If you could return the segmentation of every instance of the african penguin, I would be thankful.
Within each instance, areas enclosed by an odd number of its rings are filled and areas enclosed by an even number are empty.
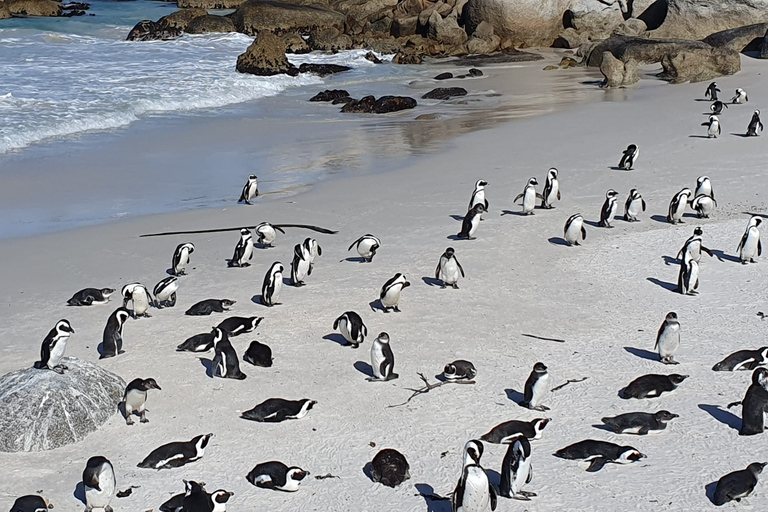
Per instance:
[[[669,312],[666,316],[664,321],[658,331],[656,341],[654,348],[658,350],[659,356],[662,363],[669,364],[679,364],[674,359],[674,353],[678,350],[680,343],[680,335],[681,329],[676,312]]]
[[[267,307],[271,307],[278,303],[283,284],[283,276],[284,266],[279,262],[274,262],[268,271],[264,278],[262,288],[261,303]]]
[[[757,216],[752,216],[749,221],[747,228],[741,239],[737,248],[740,260],[744,265],[749,262],[756,263],[755,258],[761,255],[762,250],[761,246],[759,226],[762,222],[761,218]]]
[[[284,234],[285,234],[284,230],[278,226],[272,225],[266,222],[262,222],[255,227],[254,230],[258,238],[259,245],[263,248],[271,247],[276,237],[276,230]]]
[[[724,108],[728,108],[727,104],[719,100],[715,101],[710,106],[710,108],[711,112],[715,115],[720,115],[723,111]]]
[[[531,462],[531,444],[525,436],[521,435],[519,437],[511,441],[503,460],[501,470],[501,477],[499,489],[499,494],[504,497],[527,501],[532,497],[536,496],[536,493],[526,491],[522,490],[525,484],[530,483],[533,475],[533,470]]]
[[[371,365],[373,372],[373,377],[366,380],[373,381],[386,381],[396,379],[399,375],[393,372],[395,362],[393,352],[390,345],[390,336],[385,332],[381,332],[373,342],[371,346]]]
[[[314,261],[317,257],[322,255],[322,249],[316,239],[309,237],[304,240],[302,245],[306,250],[309,254],[310,267],[308,273],[310,275],[314,267]]]
[[[99,289],[91,288],[86,288],[75,293],[67,302],[68,305],[73,306],[89,306],[95,304],[106,304],[109,300],[110,295],[114,293],[116,289],[106,288]]]
[[[453,382],[470,382],[476,377],[477,373],[475,366],[470,361],[464,360],[456,360],[444,366],[443,377],[446,381]]]
[[[200,512],[210,512],[212,509],[212,504],[210,498],[203,485],[193,481],[188,483],[185,479],[185,493],[182,498],[181,512],[191,511]]]
[[[228,333],[217,327],[213,329],[214,339],[214,347],[215,355],[212,361],[211,376],[240,380],[244,380],[247,376],[241,372],[239,366],[239,359],[229,339]]]
[[[116,481],[113,467],[110,461],[102,456],[95,456],[88,460],[82,476],[86,505],[86,512],[89,512],[94,509],[101,509],[107,512],[113,512],[110,503],[115,494],[116,486]]]
[[[625,388],[621,391],[620,396],[625,399],[633,398],[640,399],[656,397],[660,396],[663,392],[670,392],[677,388],[689,375],[672,374],[668,375],[650,374],[641,376],[634,380]]]
[[[148,390],[152,389],[161,390],[154,378],[145,379],[137,378],[130,382],[126,387],[123,400],[125,411],[126,425],[133,425],[135,421],[131,418],[133,413],[138,413],[140,416],[140,423],[146,423],[149,421],[146,417],[147,410],[145,408]]]
[[[601,418],[601,421],[612,429],[616,434],[630,434],[645,435],[652,432],[660,432],[666,428],[666,422],[680,416],[663,410],[655,413],[636,412],[621,414],[614,417],[607,417]]]
[[[482,442],[478,440],[473,439],[466,442],[463,449],[463,466],[470,464],[480,464],[481,459],[484,452],[484,446]]]
[[[127,307],[129,300],[132,304],[132,313],[134,318],[145,317],[149,318],[151,315],[147,312],[151,304],[154,302],[149,292],[145,286],[139,283],[132,283],[124,286],[121,291],[121,295],[123,296],[123,307]]]
[[[480,179],[475,182],[475,187],[470,199],[467,211],[470,211],[476,205],[481,203],[484,207],[484,211],[488,211],[488,202],[485,196],[485,187],[489,185],[489,183],[481,179]]]
[[[756,350],[739,350],[729,355],[724,359],[713,366],[712,371],[727,371],[752,370],[768,361],[768,347],[763,347]]]
[[[229,311],[229,310],[237,301],[226,299],[206,299],[191,306],[185,313],[186,315],[195,316],[207,316],[214,312],[220,313]]]
[[[355,247],[363,262],[371,262],[376,253],[377,249],[380,248],[381,244],[380,240],[376,237],[370,234],[366,234],[359,238],[349,246],[348,251]]]
[[[639,155],[639,150],[638,146],[634,144],[630,144],[623,152],[618,167],[625,170],[632,170],[633,166],[637,159]]]
[[[165,307],[163,306],[171,307],[175,306],[176,300],[176,293],[179,287],[178,277],[174,276],[170,276],[157,283],[153,290],[153,293],[155,301],[154,303],[155,307],[159,309]]]
[[[682,261],[680,263],[677,288],[678,293],[685,295],[694,295],[698,293],[697,290],[699,282],[699,264],[693,257],[690,252],[684,252]]]
[[[614,227],[610,224],[615,216],[618,208],[617,197],[619,193],[610,188],[606,193],[606,198],[601,209],[599,227],[611,228]]]
[[[236,245],[232,258],[229,263],[229,267],[245,267],[250,266],[250,261],[253,256],[253,236],[249,229],[243,227],[240,231],[241,238]]]
[[[474,240],[475,239],[474,235],[480,223],[482,213],[484,213],[485,209],[483,205],[478,203],[472,209],[468,211],[463,220],[461,231],[456,236],[462,239]]]
[[[698,218],[708,218],[717,206],[717,202],[711,197],[707,195],[699,195],[692,200],[690,204],[692,209],[694,209],[697,213]]]
[[[543,430],[551,420],[546,418],[537,418],[530,421],[513,420],[501,423],[493,428],[479,439],[483,441],[496,444],[508,444],[521,435],[529,439],[540,439]]]
[[[396,312],[400,312],[399,305],[400,296],[402,290],[410,285],[405,276],[401,273],[397,273],[384,284],[380,292],[379,298],[384,312],[387,312],[391,309]]]
[[[294,248],[294,256],[291,263],[291,284],[296,287],[305,286],[304,280],[306,276],[311,275],[312,268],[311,263],[311,257],[310,248],[306,247],[302,244],[296,244]]]
[[[586,230],[584,226],[584,220],[581,214],[577,213],[568,218],[564,227],[564,239],[569,246],[580,245],[579,240],[584,240],[586,237]]]
[[[186,267],[190,262],[190,254],[194,252],[195,248],[194,244],[190,242],[178,244],[174,252],[172,260],[172,272],[174,276],[186,275]]]
[[[720,92],[720,90],[717,86],[716,82],[713,82],[709,84],[705,93],[705,98],[707,98],[713,101],[717,101],[718,99],[718,94],[716,93]]]
[[[547,367],[541,362],[537,362],[534,366],[532,371],[525,384],[524,393],[524,399],[519,405],[533,410],[544,411],[549,410],[549,408],[541,404],[549,389],[549,375],[547,371]]]
[[[449,246],[441,256],[435,271],[435,279],[442,282],[441,288],[445,289],[448,284],[454,289],[458,289],[457,283],[460,275],[465,278],[465,275],[462,267],[455,256],[455,250]]]
[[[148,469],[168,469],[176,467],[180,467],[188,463],[194,462],[203,457],[206,448],[213,434],[200,435],[195,437],[189,441],[181,442],[172,442],[161,446],[153,450],[137,467]]]
[[[698,263],[701,259],[701,255],[702,251],[706,253],[711,257],[713,256],[712,251],[702,245],[702,237],[703,231],[701,227],[696,227],[692,236],[688,238],[678,253],[676,258],[682,262],[684,258],[685,254],[689,254],[692,259]]]
[[[25,495],[16,499],[11,507],[10,512],[48,512],[50,504],[43,498],[37,495]]]
[[[555,200],[561,200],[558,177],[559,171],[553,167],[548,170],[547,176],[542,196],[542,208],[546,209],[550,209],[554,208],[553,204]]]
[[[683,223],[682,218],[688,204],[689,199],[693,192],[688,188],[682,188],[671,200],[668,209],[667,221],[672,224]]]
[[[243,360],[255,366],[266,367],[271,367],[273,363],[272,352],[270,347],[265,344],[263,344],[256,340],[253,340],[246,351],[243,356]]]
[[[263,317],[253,316],[255,317],[245,317],[236,316],[227,318],[219,323],[217,327],[228,334],[230,336],[236,336],[254,331],[264,319]]]
[[[227,512],[227,503],[234,494],[233,492],[222,489],[218,489],[208,495],[212,506],[211,512]]]
[[[297,492],[300,482],[310,473],[296,466],[289,467],[283,463],[278,461],[270,461],[258,464],[247,474],[246,478],[250,483],[258,487],[289,492]]]
[[[68,320],[63,319],[58,321],[54,327],[45,337],[41,345],[41,360],[34,363],[34,368],[52,370],[60,374],[68,369],[66,365],[60,364],[65,351],[68,339],[74,331]]]
[[[334,330],[338,329],[348,344],[354,348],[358,348],[360,344],[364,342],[364,338],[368,335],[368,330],[359,314],[353,311],[347,311],[335,320],[333,326]]]
[[[610,462],[620,464],[626,464],[634,462],[646,457],[636,449],[630,446],[620,446],[610,442],[595,440],[585,440],[573,444],[557,451],[554,455],[557,457],[570,460],[582,460],[589,461],[590,465],[587,470],[589,472],[596,472],[603,468],[606,463]]]
[[[120,307],[113,312],[108,319],[105,327],[103,333],[102,343],[100,359],[112,357],[124,353],[122,336],[123,326],[130,316],[129,312],[125,307]]]
[[[539,184],[535,177],[531,177],[528,181],[522,193],[515,198],[513,202],[515,203],[522,198],[522,211],[524,215],[533,215],[535,206],[536,199],[543,199],[542,195],[537,193],[535,187]]]
[[[284,421],[290,419],[302,419],[318,402],[308,399],[292,400],[288,400],[280,398],[270,398],[241,414],[242,418],[254,421],[275,423]]]
[[[239,198],[238,202],[243,202],[248,205],[252,205],[251,200],[259,195],[257,176],[253,174],[249,175],[247,183],[243,187],[240,198]]]
[[[750,463],[745,470],[736,471],[728,474],[720,478],[716,486],[713,498],[713,503],[719,507],[730,501],[740,502],[741,499],[747,497],[752,493],[758,482],[758,477],[768,463]]]
[[[748,97],[746,91],[740,88],[735,89],[735,94],[731,101],[732,104],[741,104],[747,102],[748,102]]]
[[[214,342],[214,336],[212,332],[207,333],[203,333],[195,335],[187,339],[181,344],[177,346],[176,351],[202,352],[206,352],[213,348]]]
[[[494,511],[497,505],[497,499],[496,490],[490,482],[484,469],[479,464],[473,463],[463,466],[461,476],[453,493],[451,498],[452,512],[487,512],[489,508]]]
[[[398,451],[393,449],[382,449],[373,458],[371,464],[371,476],[373,481],[394,488],[410,478],[409,469],[409,465],[404,455]]]
[[[175,495],[159,506],[160,512],[184,512],[184,500],[185,496],[195,493],[204,492],[205,484],[204,482],[200,482],[184,480],[183,481],[185,488],[185,492]]]
[[[760,110],[755,110],[749,124],[747,129],[746,136],[758,136],[758,131],[762,132],[764,128],[760,118]]]
[[[751,384],[748,388],[742,401],[729,404],[728,409],[737,405],[742,405],[742,424],[738,435],[745,436],[754,435],[763,433],[765,429],[765,414],[768,409],[768,370],[759,366],[753,372],[751,379]]]
[[[637,216],[646,210],[646,203],[637,189],[631,189],[630,193],[625,203],[625,212],[624,219],[628,222],[634,222],[638,221]]]
[[[721,134],[721,128],[719,118],[714,115],[710,115],[707,122],[702,123],[701,126],[708,126],[707,134],[707,138],[717,138],[717,136]]]

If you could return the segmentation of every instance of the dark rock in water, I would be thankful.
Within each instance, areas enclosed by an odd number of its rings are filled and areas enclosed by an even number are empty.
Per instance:
[[[83,440],[87,435],[96,430],[119,410],[117,405],[122,399],[126,383],[119,377],[94,364],[65,356],[62,361],[69,369],[62,374],[53,371],[30,368],[19,370],[0,377],[0,401],[3,405],[3,413],[0,417],[0,452],[37,451],[53,449]]]
[[[83,10],[79,10],[73,9],[71,10],[65,10],[61,15],[61,17],[71,17],[82,16],[88,14]]]
[[[468,75],[473,77],[482,76],[483,76],[483,72],[479,69],[475,68],[471,68],[468,72]]]
[[[55,17],[62,15],[62,7],[60,3],[52,0],[7,0],[0,2],[0,6],[4,5],[12,16],[32,16]]]
[[[252,74],[262,76],[267,76],[285,73],[294,76],[300,71],[289,62],[285,54],[285,42],[270,32],[264,32],[247,48],[246,52],[238,56],[236,67],[238,72]]]
[[[89,9],[90,8],[90,4],[86,3],[72,2],[73,3],[62,4],[62,9],[65,10],[80,10],[84,11]]]
[[[326,90],[316,94],[308,101],[319,102],[325,102],[332,101],[339,98],[349,97],[349,93],[345,90]]]
[[[131,41],[169,40],[179,37],[182,33],[181,29],[170,27],[163,23],[156,22],[149,20],[143,20],[136,24],[127,36],[126,40]]]
[[[369,51],[365,54],[364,58],[367,60],[376,64],[381,64],[382,62],[374,53]]]
[[[381,96],[378,100],[373,96],[366,96],[358,100],[353,100],[347,103],[340,111],[344,113],[373,113],[380,114],[415,108],[417,104],[416,100],[408,97],[394,96]]]
[[[353,100],[347,103],[341,110],[342,113],[372,113],[376,101],[375,97],[370,95],[364,97],[359,100]]]
[[[393,488],[399,485],[410,478],[409,469],[409,465],[403,454],[393,449],[383,449],[376,454],[371,463],[371,472],[372,480]]]
[[[333,100],[332,101],[332,105],[343,104],[347,104],[351,102],[356,101],[354,98],[347,96],[343,97],[340,97]]]
[[[332,64],[303,63],[299,66],[298,71],[300,73],[309,73],[316,74],[322,77],[337,73],[351,70],[351,68],[347,66]]]
[[[467,95],[466,89],[458,87],[452,87],[450,88],[437,88],[430,91],[422,96],[423,99],[432,99],[445,100],[449,99],[453,97],[463,96]]]
[[[449,72],[444,72],[434,77],[435,80],[444,80],[453,78],[453,74]]]
[[[192,19],[186,28],[185,32],[192,34],[225,33],[234,32],[235,30],[234,24],[230,18],[225,16],[207,15]]]

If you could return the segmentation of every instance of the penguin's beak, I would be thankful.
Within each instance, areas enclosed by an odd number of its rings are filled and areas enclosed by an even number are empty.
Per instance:
[[[410,282],[407,282],[407,281],[403,284],[403,288],[408,287],[410,286]]]

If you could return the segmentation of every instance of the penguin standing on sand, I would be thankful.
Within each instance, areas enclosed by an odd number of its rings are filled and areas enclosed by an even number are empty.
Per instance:
[[[750,463],[746,469],[730,473],[720,478],[717,483],[713,498],[713,503],[718,506],[724,505],[726,503],[732,501],[740,502],[741,499],[747,497],[752,493],[758,482],[758,477],[768,463]]]
[[[692,295],[697,294],[697,289],[699,282],[699,264],[692,256],[690,252],[684,252],[679,271],[677,291],[681,294],[686,295]]]
[[[758,136],[758,129],[761,133],[764,128],[760,118],[760,110],[755,110],[752,117],[747,129],[746,136]]]
[[[266,248],[271,247],[276,237],[276,232],[278,231],[285,234],[284,230],[278,226],[274,226],[265,221],[255,226],[254,231],[258,237],[258,241],[261,248]]]
[[[497,504],[497,495],[494,487],[490,482],[486,472],[479,463],[479,455],[477,460],[466,457],[465,449],[465,458],[460,479],[451,497],[452,512],[482,512],[495,511]],[[483,445],[478,441],[472,441],[481,447]]]
[[[250,266],[250,261],[253,255],[253,237],[249,229],[243,227],[240,231],[241,236],[235,248],[233,256],[229,263],[229,267],[245,267]]]
[[[741,104],[747,102],[748,102],[748,97],[746,91],[740,88],[735,89],[735,94],[731,101],[732,104]]]
[[[481,216],[485,211],[485,207],[481,204],[477,203],[470,211],[468,211],[463,220],[461,230],[457,235],[458,238],[473,240],[475,239],[474,235],[481,220]]]
[[[710,106],[710,108],[711,112],[715,115],[720,115],[723,111],[724,108],[728,108],[727,104],[721,101],[718,100],[713,102]]]
[[[186,267],[190,262],[190,254],[194,252],[195,248],[194,243],[188,242],[177,245],[172,260],[172,272],[174,276],[186,275]]]
[[[667,364],[679,364],[674,359],[674,355],[678,349],[680,344],[680,335],[681,329],[676,312],[669,312],[666,316],[657,334],[656,342],[654,348],[658,350],[659,356],[662,363]]]
[[[294,248],[294,256],[291,263],[291,284],[296,287],[305,286],[304,280],[306,276],[311,274],[311,256],[310,249],[303,244],[296,244]]]
[[[630,144],[624,151],[620,160],[618,167],[625,170],[632,170],[634,164],[639,156],[639,150],[638,146],[634,144]]]
[[[541,404],[545,396],[549,389],[549,375],[547,371],[547,367],[541,362],[537,362],[534,366],[532,371],[525,384],[524,393],[524,400],[519,405],[533,410],[544,411],[550,410],[549,408]]]
[[[124,286],[121,291],[124,300],[123,307],[127,306],[128,301],[132,301],[132,312],[134,318],[144,317],[149,318],[151,315],[147,312],[151,303],[153,303],[153,300],[149,292],[145,286],[139,283],[132,283]]]
[[[215,355],[212,364],[212,368],[211,372],[213,377],[220,376],[218,377],[240,380],[244,380],[247,376],[240,371],[238,357],[232,345],[226,332],[218,328],[213,328]]]
[[[761,255],[762,250],[761,249],[760,232],[758,228],[762,221],[760,217],[756,216],[752,216],[749,221],[747,228],[741,239],[737,248],[741,262],[745,264],[749,262],[756,263],[755,258]]]
[[[400,312],[399,303],[401,293],[404,288],[410,286],[410,284],[402,273],[398,273],[385,283],[380,292],[380,301],[385,313],[391,309],[396,312]]]
[[[533,215],[535,206],[536,199],[543,199],[542,195],[537,193],[535,187],[539,184],[535,177],[531,177],[528,181],[523,192],[516,197],[513,202],[515,203],[522,198],[523,199],[522,206],[524,215]]]
[[[671,200],[668,209],[667,221],[672,224],[683,223],[682,218],[688,204],[690,196],[692,195],[692,191],[688,188],[682,188]]]
[[[274,262],[265,276],[262,287],[261,303],[267,307],[271,307],[277,304],[283,284],[283,276],[284,266],[279,262]]]
[[[638,222],[637,216],[646,210],[646,204],[638,190],[632,188],[625,204],[625,212],[624,217],[626,222]]]
[[[243,202],[248,205],[252,205],[251,200],[259,195],[257,176],[253,174],[249,175],[247,183],[243,187],[240,198],[239,198],[238,202]]]
[[[695,197],[702,195],[708,196],[714,199],[715,197],[711,181],[708,176],[701,176],[697,178],[695,191],[693,195]]]
[[[151,378],[147,379],[137,378],[130,382],[126,387],[123,400],[125,411],[126,425],[134,425],[132,417],[133,412],[140,414],[140,423],[147,423],[149,420],[145,417],[148,411],[145,407],[148,389],[162,390],[155,380]]]
[[[701,255],[702,251],[706,253],[711,257],[713,256],[712,251],[702,245],[702,237],[703,231],[701,227],[696,227],[692,236],[688,238],[678,253],[676,257],[678,260],[683,261],[685,253],[689,253],[694,260],[699,263],[701,259]]]
[[[68,320],[62,319],[56,323],[54,327],[47,335],[43,341],[41,347],[41,360],[34,363],[34,368],[39,369],[49,369],[61,374],[68,369],[66,365],[60,364],[65,351],[68,339],[74,331]]]
[[[550,209],[554,208],[553,204],[555,200],[560,200],[561,196],[559,186],[559,182],[558,177],[559,171],[553,167],[548,170],[547,176],[542,197],[542,203],[541,207],[544,209]]]
[[[721,92],[717,85],[715,81],[709,84],[705,93],[705,97],[713,101],[718,101],[718,92]]]
[[[122,334],[123,326],[130,316],[129,312],[125,307],[120,307],[113,312],[108,319],[107,323],[103,332],[102,351],[100,359],[112,357],[125,352],[122,348],[123,344]]]
[[[116,486],[116,480],[113,467],[110,461],[102,456],[96,456],[89,459],[82,476],[82,480],[86,501],[86,512],[90,512],[94,509],[100,509],[106,512],[113,512],[110,503],[115,494]]]
[[[354,348],[358,348],[368,334],[368,330],[359,314],[353,311],[347,311],[335,320],[333,325],[333,329],[338,329],[349,345]]]
[[[586,230],[584,227],[584,220],[581,214],[577,213],[568,218],[564,227],[564,238],[569,246],[576,245],[580,245],[579,240],[584,240],[586,237]]]
[[[448,285],[455,289],[459,289],[457,283],[460,275],[465,278],[465,275],[462,267],[456,258],[454,249],[449,247],[441,256],[435,272],[435,279],[441,280],[443,290]]]
[[[363,260],[363,262],[371,262],[376,253],[377,249],[380,248],[381,244],[380,240],[376,237],[370,234],[366,234],[359,238],[349,246],[348,251],[349,251],[356,246],[358,253]]]
[[[709,217],[716,207],[717,205],[716,201],[711,197],[707,195],[699,195],[692,200],[690,204],[691,208],[695,210],[697,213],[698,218],[709,218]]]
[[[308,273],[310,274],[314,267],[314,261],[317,257],[322,255],[322,249],[314,238],[308,237],[303,241],[303,246],[310,256],[309,260],[310,262],[310,268]]]
[[[371,364],[374,376],[368,379],[370,381],[386,381],[398,378],[398,374],[394,373],[394,366],[395,362],[393,352],[391,348],[389,335],[385,332],[381,332],[373,342],[371,348]]]
[[[601,209],[599,227],[612,228],[611,222],[615,216],[618,209],[618,204],[617,200],[618,192],[610,188],[606,193],[605,200]]]
[[[536,493],[526,491],[522,490],[523,486],[532,480],[533,472],[531,461],[531,445],[527,438],[521,434],[520,436],[510,442],[502,464],[499,491],[500,495],[509,498],[527,501],[532,497],[536,496]]]
[[[768,370],[764,368],[760,367],[754,370],[751,379],[751,383],[742,401],[732,403],[728,405],[729,409],[737,405],[742,405],[742,424],[738,435],[745,436],[754,435],[763,433],[765,429],[765,411],[768,411]]]
[[[178,277],[174,276],[169,276],[158,282],[153,291],[154,299],[154,304],[156,308],[160,309],[164,307],[171,307],[175,306],[176,300],[176,293],[179,287]]]
[[[484,210],[487,211],[489,204],[485,196],[485,187],[489,185],[487,181],[480,179],[475,183],[475,188],[471,196],[468,207],[468,213],[476,204],[481,204],[484,206]]]
[[[707,122],[702,123],[701,126],[708,126],[707,134],[707,138],[717,138],[721,133],[721,128],[719,118],[715,115],[710,115]]]

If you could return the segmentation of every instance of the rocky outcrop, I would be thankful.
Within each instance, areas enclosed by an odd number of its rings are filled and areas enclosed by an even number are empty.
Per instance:
[[[235,31],[235,26],[231,19],[228,17],[212,15],[206,15],[195,18],[191,21],[190,21],[185,30],[187,33],[194,34],[220,33],[233,32]]]
[[[635,60],[629,57],[625,62],[614,57],[609,51],[603,52],[600,69],[605,78],[603,87],[614,88],[629,85],[636,83],[639,79],[636,72],[637,64]]]
[[[338,28],[330,27],[314,31],[308,38],[307,43],[311,50],[328,51],[335,52],[350,49],[353,44],[352,37],[342,33]]]
[[[659,26],[651,32],[650,36],[658,39],[681,39],[700,40],[713,33],[756,23],[768,22],[768,0],[658,0],[647,9],[655,9],[657,13],[654,20],[651,16],[638,16],[650,26],[662,20]]]
[[[467,95],[466,89],[459,87],[453,87],[449,88],[436,88],[426,93],[421,97],[424,99],[429,99],[446,100],[455,97],[463,96]]]
[[[759,50],[759,57],[763,59],[768,59],[768,32],[767,32],[761,43]]]
[[[734,74],[740,71],[741,63],[739,53],[733,50],[721,48],[711,48],[667,53],[661,60],[663,71],[658,76],[673,83],[701,82],[708,81],[721,76]]]
[[[349,93],[345,90],[326,90],[316,94],[308,101],[315,102],[330,102],[336,99],[341,98],[349,97]]]
[[[285,54],[285,42],[270,32],[265,31],[247,48],[246,52],[238,56],[236,67],[237,72],[252,74],[262,76],[268,76],[285,73],[288,74],[296,74],[297,70],[288,60]]]
[[[281,37],[286,47],[286,53],[300,54],[307,53],[311,51],[306,41],[299,34],[293,33],[287,33]]]
[[[759,50],[761,44],[768,32],[768,23],[760,23],[736,28],[715,33],[710,35],[703,39],[703,42],[715,47],[722,48],[726,48],[740,52],[747,50]]]
[[[492,53],[498,49],[502,39],[494,33],[493,25],[483,20],[477,27],[467,43],[467,47],[470,54],[487,54]]]
[[[408,97],[394,96],[383,96],[377,99],[373,96],[366,96],[358,100],[352,100],[348,102],[342,107],[341,112],[346,113],[373,113],[378,114],[394,112],[402,110],[415,108],[417,104],[416,100]]]
[[[267,0],[247,0],[231,15],[237,31],[249,35],[253,35],[266,31],[274,32],[280,34],[290,31],[304,33],[323,28],[332,27],[344,29],[345,15],[318,4],[310,5],[297,5]]]
[[[11,13],[8,7],[5,3],[6,2],[0,2],[0,19],[6,19],[12,17]]]
[[[156,22],[149,20],[143,20],[136,24],[127,36],[127,40],[132,41],[165,40],[177,38],[186,30],[191,22],[197,18],[208,16],[206,9],[181,9],[161,18]]]
[[[467,22],[468,32],[473,33],[481,22],[485,21],[493,25],[494,31],[499,37],[510,39],[515,46],[550,46],[564,27],[562,20],[566,7],[563,0],[468,0],[464,12]]]
[[[49,450],[80,441],[99,427],[118,411],[118,405],[123,396],[125,382],[119,377],[94,364],[73,358],[63,358],[61,362],[69,368],[62,375],[50,370],[24,369],[7,374],[0,378],[0,403],[2,407],[0,417],[0,451],[8,452]]]
[[[200,8],[190,8],[188,9],[181,9],[174,12],[159,19],[157,23],[163,26],[168,27],[182,31],[186,31],[189,24],[196,18],[207,16],[208,14],[207,10]]]
[[[332,64],[304,63],[297,67],[298,73],[309,73],[318,75],[322,77],[351,70],[351,68],[347,66]]]
[[[245,0],[177,0],[177,4],[180,9],[192,8],[213,9],[229,9],[239,7]]]
[[[13,16],[33,16],[52,17],[61,16],[63,12],[61,3],[51,0],[5,0],[4,3],[9,13]]]

